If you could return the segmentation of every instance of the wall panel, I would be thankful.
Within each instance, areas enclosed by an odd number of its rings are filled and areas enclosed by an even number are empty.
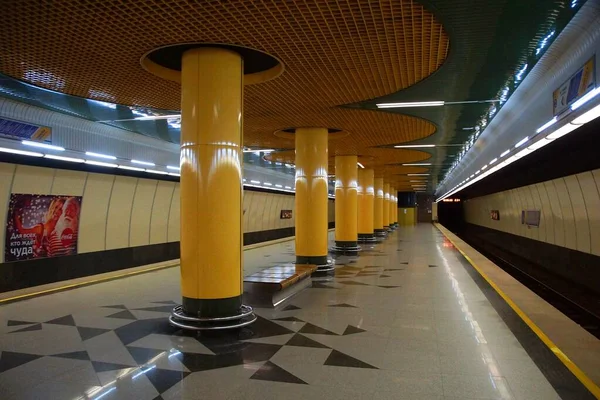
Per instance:
[[[11,192],[11,188],[13,184],[13,179],[16,168],[16,165],[5,163],[0,163],[0,227],[5,227],[6,225],[7,211]],[[5,234],[5,228],[0,229],[0,256],[3,261],[4,258]]]
[[[175,182],[159,181],[157,185],[155,196],[152,208],[150,228],[150,244],[165,243],[167,242],[168,227],[168,222]]]
[[[113,185],[114,176],[101,174],[89,174],[87,178],[84,190],[79,224],[78,245],[78,253],[84,253],[105,250],[105,241],[107,213]]]
[[[157,180],[139,179],[136,186],[131,215],[129,238],[129,247],[141,246],[149,244],[150,236],[150,225],[151,213],[158,182]]]
[[[575,228],[575,222],[574,215],[568,190],[564,178],[560,178],[553,181],[554,182],[560,205],[563,218],[563,224],[565,235],[565,247],[572,249],[577,249],[577,232]]]
[[[133,203],[133,199],[138,179],[129,177],[116,176],[114,183],[108,211],[106,230],[106,250],[129,247],[130,222]]]
[[[559,246],[565,246],[565,238],[564,221],[561,208],[559,200],[553,180],[548,182],[544,182],[544,187],[548,196],[554,220],[554,232],[555,244]]]
[[[174,188],[173,195],[171,201],[169,216],[168,227],[167,242],[176,242],[180,240],[180,186],[178,182]]]
[[[54,177],[55,170],[46,168],[23,165],[17,165],[12,189],[12,193],[33,194],[50,194]]]
[[[63,195],[82,196],[88,173],[84,172],[67,170],[60,170],[58,168],[55,172],[52,186],[50,194],[59,195]]]
[[[573,212],[575,225],[577,242],[576,243],[576,250],[589,253],[591,252],[590,233],[588,221],[588,217],[585,203],[579,182],[576,175],[564,178],[568,191],[572,212]]]
[[[589,254],[600,255],[600,170],[594,170],[544,182],[466,200],[464,204],[464,216],[466,222],[488,228]],[[521,210],[540,210],[540,226],[527,228],[521,221]],[[500,221],[492,221],[489,216],[490,210],[500,210]]]
[[[588,225],[590,232],[590,252],[596,255],[600,255],[600,194],[596,185],[593,174],[591,172],[587,172],[577,175],[577,176],[581,189],[586,208]]]

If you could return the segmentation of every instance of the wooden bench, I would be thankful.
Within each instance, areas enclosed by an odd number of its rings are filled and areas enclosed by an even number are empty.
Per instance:
[[[289,264],[287,265],[270,267],[244,278],[244,296],[250,303],[260,306],[266,306],[275,307],[282,303],[305,288],[312,284],[311,274],[318,269],[316,265],[299,265]]]

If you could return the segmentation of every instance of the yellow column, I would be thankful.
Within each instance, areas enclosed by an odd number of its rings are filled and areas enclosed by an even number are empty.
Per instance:
[[[311,264],[321,266],[327,266],[328,244],[327,236],[328,230],[328,181],[327,177],[328,161],[328,130],[324,128],[299,128],[295,130],[296,159],[296,173],[295,177],[296,187],[295,203],[296,219],[296,264]]]
[[[383,182],[383,178],[374,178],[375,195],[374,200],[374,231],[376,236],[382,237],[386,237],[386,231],[384,230],[383,219],[383,208],[384,199]]]
[[[387,231],[389,231],[389,213],[390,209],[389,202],[390,194],[389,189],[390,185],[384,181],[383,190],[384,195],[383,206],[383,228]]]
[[[335,163],[335,249],[336,251],[356,253],[358,250],[357,239],[358,241],[358,216],[357,203],[358,177],[357,156],[335,156]]]
[[[390,228],[395,228],[394,212],[395,204],[394,198],[395,200],[394,191],[394,187],[390,185],[390,198],[389,205],[390,209],[389,214],[389,224]]]
[[[242,299],[242,137],[243,61],[240,55],[228,50],[216,48],[199,48],[186,51],[182,58],[181,80],[182,84],[181,171],[181,234],[180,243],[182,306],[186,314],[198,317],[218,317],[239,315]]]
[[[358,199],[358,239],[362,242],[374,241],[374,171],[371,169],[358,169]]]
[[[398,226],[398,202],[397,191],[394,187],[394,224],[397,228]]]

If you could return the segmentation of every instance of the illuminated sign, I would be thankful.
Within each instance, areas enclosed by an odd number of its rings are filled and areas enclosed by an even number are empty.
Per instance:
[[[556,116],[567,110],[570,105],[595,88],[595,57],[592,57],[572,76],[553,92],[553,106],[554,116]]]
[[[447,198],[442,200],[444,202],[461,202],[461,199],[453,199]]]
[[[280,213],[280,219],[291,219],[292,217],[292,210],[281,210]]]

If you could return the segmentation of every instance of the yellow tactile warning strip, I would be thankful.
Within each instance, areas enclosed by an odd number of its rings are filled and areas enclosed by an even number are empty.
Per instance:
[[[279,129],[298,126],[336,127],[350,132],[350,136],[332,145],[331,153],[357,153],[368,147],[418,140],[432,134],[436,126],[422,119],[393,113],[344,108],[338,106],[381,97],[411,86],[435,72],[445,61],[450,42],[441,24],[432,14],[414,0],[308,0],[286,1],[274,0],[196,1],[138,0],[67,0],[56,2],[29,0],[8,0],[3,2],[3,22],[0,26],[0,72],[45,88],[84,97],[130,105],[176,110],[180,108],[180,85],[154,76],[141,67],[140,58],[150,50],[169,44],[196,42],[235,44],[261,50],[278,58],[285,66],[284,74],[270,81],[246,87],[244,109],[244,145],[293,149],[293,141],[276,137],[273,132]],[[398,161],[410,162],[417,159],[404,159],[400,152]],[[372,155],[379,156],[379,150],[374,149]]]
[[[574,375],[596,398],[600,399],[600,389],[571,359],[543,332],[521,309],[495,282],[490,279],[487,275],[455,242],[450,236],[444,227],[436,223],[435,225],[453,245],[465,258],[473,267],[505,301],[515,312],[556,356]]]

